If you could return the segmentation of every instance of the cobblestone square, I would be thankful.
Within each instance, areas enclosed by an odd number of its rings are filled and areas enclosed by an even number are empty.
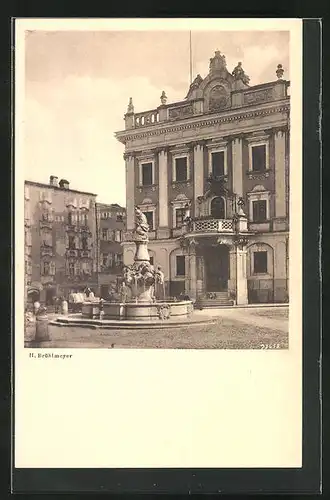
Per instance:
[[[37,347],[46,348],[126,348],[199,349],[284,349],[288,348],[288,307],[264,307],[262,308],[238,308],[209,310],[208,314],[216,318],[216,323],[203,326],[195,326],[191,325],[180,328],[166,328],[166,321],[163,328],[155,330],[145,329],[134,330],[124,329],[117,330],[97,329],[78,327],[61,327],[50,325],[51,341],[42,343]],[[30,333],[26,332],[26,347],[31,346],[30,341],[34,330],[31,326]],[[198,316],[201,312],[195,311],[194,315]]]

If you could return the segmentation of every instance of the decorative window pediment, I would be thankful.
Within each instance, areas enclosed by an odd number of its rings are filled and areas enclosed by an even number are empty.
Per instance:
[[[66,206],[69,208],[70,207],[74,209],[78,208],[78,206],[77,199],[72,197],[68,197],[70,198],[67,198],[66,202]]]
[[[156,204],[149,198],[145,198],[139,206],[140,207],[142,211],[151,211],[155,209],[156,209]]]
[[[262,185],[256,185],[252,190],[253,193],[258,192],[266,192],[266,190],[264,186]]]
[[[50,190],[45,190],[47,191],[40,191],[40,203],[45,204],[51,204],[52,202],[52,194]]]
[[[89,210],[90,206],[89,200],[85,198],[80,198],[79,201],[79,208],[82,210]]]

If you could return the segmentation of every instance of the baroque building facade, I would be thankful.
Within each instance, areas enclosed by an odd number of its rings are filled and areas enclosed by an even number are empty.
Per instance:
[[[150,226],[149,252],[155,265],[160,265],[166,278],[166,293],[172,297],[184,292],[194,299],[221,297],[226,302],[231,300],[239,304],[259,302],[287,302],[289,291],[288,260],[289,230],[289,158],[290,82],[283,78],[284,71],[280,63],[274,70],[274,81],[252,86],[240,63],[232,71],[228,71],[225,57],[217,50],[209,65],[209,74],[203,79],[199,74],[192,83],[184,100],[168,104],[165,92],[162,93],[160,106],[152,110],[135,113],[131,97],[125,117],[125,130],[116,133],[117,139],[125,145],[127,216],[127,233],[123,244],[125,265],[133,262],[134,252],[131,233],[134,227],[134,206],[138,205],[146,215]]]
[[[110,204],[96,203],[98,234],[98,253],[99,251],[98,267],[99,295],[106,300],[109,295],[109,289],[110,285],[115,284],[118,276],[122,274],[123,256],[123,247],[121,245],[126,226],[126,209],[117,204]]]
[[[81,291],[87,287],[97,289],[97,245],[96,194],[88,193],[70,189],[69,182],[63,179],[59,181],[56,176],[51,176],[49,184],[25,181],[24,207],[25,211],[25,301],[32,301],[39,300],[48,305],[52,304],[55,296],[63,296],[67,298],[71,291]]]

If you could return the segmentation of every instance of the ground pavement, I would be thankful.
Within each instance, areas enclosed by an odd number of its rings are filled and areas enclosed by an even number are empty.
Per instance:
[[[216,323],[202,326],[189,325],[179,328],[166,328],[166,322],[164,322],[164,328],[155,330],[146,329],[140,330],[116,329],[110,330],[94,329],[69,326],[61,327],[50,325],[49,329],[52,340],[33,347],[52,348],[160,348],[227,349],[261,349],[265,348],[280,349],[288,348],[288,307],[255,307],[210,309],[206,313],[216,319]],[[30,341],[34,331],[30,329],[30,333],[26,331],[25,342],[26,347],[32,347]],[[205,315],[206,310],[200,311],[195,310],[194,316]]]

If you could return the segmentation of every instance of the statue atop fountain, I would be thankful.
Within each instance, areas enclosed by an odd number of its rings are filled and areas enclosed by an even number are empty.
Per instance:
[[[135,229],[133,233],[133,240],[136,246],[134,262],[131,266],[126,266],[123,275],[123,282],[131,290],[131,297],[137,302],[148,302],[152,303],[154,300],[154,291],[155,285],[161,278],[150,263],[150,259],[148,251],[148,243],[149,239],[148,235],[149,231],[149,226],[145,214],[141,211],[139,207],[135,207]]]

